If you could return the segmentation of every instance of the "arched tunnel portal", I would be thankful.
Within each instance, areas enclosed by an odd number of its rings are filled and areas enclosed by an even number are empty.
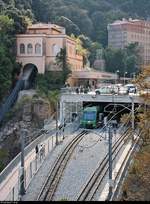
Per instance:
[[[36,65],[32,64],[26,64],[23,69],[22,78],[24,81],[24,88],[25,90],[35,88],[36,77],[38,72],[38,67],[37,69]]]

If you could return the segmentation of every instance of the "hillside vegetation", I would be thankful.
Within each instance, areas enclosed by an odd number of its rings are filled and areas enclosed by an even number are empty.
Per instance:
[[[15,34],[24,33],[29,24],[39,22],[54,23],[65,27],[68,35],[74,34],[73,37],[76,38],[80,45],[82,44],[83,48],[85,63],[89,61],[92,68],[96,56],[97,50],[103,48],[103,57],[106,63],[106,71],[115,72],[119,69],[122,76],[127,70],[129,78],[134,72],[139,71],[139,51],[136,44],[132,44],[123,50],[117,50],[107,47],[107,24],[119,19],[126,18],[150,19],[150,0],[0,0],[0,106],[15,85],[16,77],[20,73],[21,65],[16,63],[15,59],[16,53],[16,43]],[[150,112],[149,107],[150,99],[150,95],[146,94],[145,96],[145,105],[142,112],[139,115],[139,127],[142,132],[142,140],[143,148],[136,158],[129,175],[129,179],[125,184],[124,188],[128,191],[125,199],[130,200],[137,200],[142,197],[142,200],[149,200],[150,183],[149,181],[150,171],[149,167],[150,157],[149,143],[150,139]],[[56,102],[59,95],[55,89],[59,89],[64,83],[69,72],[66,66],[67,63],[62,64],[62,59],[66,60],[65,53],[60,53],[58,60],[59,65],[64,68],[61,81],[59,77],[61,73],[57,74],[57,78],[55,73],[50,77],[51,73],[43,75],[38,75],[37,80],[38,89],[48,97],[52,107],[55,111]],[[146,80],[148,75],[150,77],[150,68],[140,75],[137,81],[141,89],[150,89],[150,84]],[[0,159],[4,158],[6,163],[9,161],[7,159],[9,154],[6,150],[0,151]],[[2,163],[0,169],[4,168],[4,164]],[[8,145],[12,145],[10,141]],[[12,137],[9,138],[13,141]],[[52,89],[55,92],[51,92]]]
[[[79,37],[82,42],[83,47],[87,50],[87,56],[85,57],[86,63],[88,59],[91,67],[96,57],[96,51],[102,47],[106,48],[103,53],[103,56],[106,61],[106,71],[114,72],[119,68],[122,75],[126,70],[129,74],[134,72],[137,66],[136,62],[138,58],[136,51],[129,53],[129,56],[126,55],[126,51],[124,52],[108,49],[107,48],[107,24],[112,22],[117,19],[128,18],[130,17],[135,18],[148,19],[149,17],[150,1],[148,0],[99,0],[0,0],[0,71],[0,82],[1,86],[0,93],[0,102],[6,96],[7,96],[13,87],[16,76],[19,72],[21,66],[15,63],[15,57],[16,52],[15,41],[15,34],[24,33],[29,24],[37,22],[55,23],[66,27],[67,34],[71,35],[73,33],[75,37]],[[121,59],[118,61],[115,59]]]
[[[150,179],[149,181],[150,175],[150,164],[149,166],[150,160],[150,145],[148,145],[144,147],[135,155],[134,160],[132,165],[130,168],[128,176],[123,186],[123,190],[122,197],[118,199],[120,200],[133,201],[150,201],[150,193],[149,195],[150,189]]]

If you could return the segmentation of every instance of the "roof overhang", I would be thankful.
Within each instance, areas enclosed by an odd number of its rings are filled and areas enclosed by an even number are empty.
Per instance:
[[[117,79],[118,75],[117,77],[117,74],[115,74],[107,72],[103,72],[92,70],[86,70],[82,71],[73,71],[72,74],[72,78],[77,79],[103,79],[107,80],[111,79],[109,80],[113,79]]]

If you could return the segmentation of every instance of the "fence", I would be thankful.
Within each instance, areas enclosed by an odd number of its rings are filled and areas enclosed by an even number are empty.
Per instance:
[[[55,146],[56,140],[56,131],[54,132],[52,131],[48,134],[42,135],[25,148],[25,180],[24,178],[25,185],[25,189],[27,189],[34,176],[40,168],[45,159],[53,149],[56,145]],[[20,200],[20,194],[19,196],[20,186],[21,165],[20,162],[20,153],[1,173],[0,176],[0,201],[16,201]],[[71,134],[76,131],[79,127],[79,123],[77,119],[74,123],[69,124],[65,127],[64,132],[61,130],[59,130],[59,134],[58,140],[59,142],[63,141],[65,134],[65,138]],[[36,154],[35,148],[38,144],[39,150],[40,151]]]

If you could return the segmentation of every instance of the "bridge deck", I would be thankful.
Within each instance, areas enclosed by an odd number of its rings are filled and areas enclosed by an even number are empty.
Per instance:
[[[112,102],[119,103],[132,103],[132,96],[134,100],[134,103],[138,103],[140,104],[144,103],[143,99],[138,96],[134,95],[133,96],[127,95],[98,95],[82,94],[73,94],[69,93],[71,94],[62,94],[61,97],[61,101],[68,102],[76,102],[74,103],[79,102],[103,102],[114,103]]]

